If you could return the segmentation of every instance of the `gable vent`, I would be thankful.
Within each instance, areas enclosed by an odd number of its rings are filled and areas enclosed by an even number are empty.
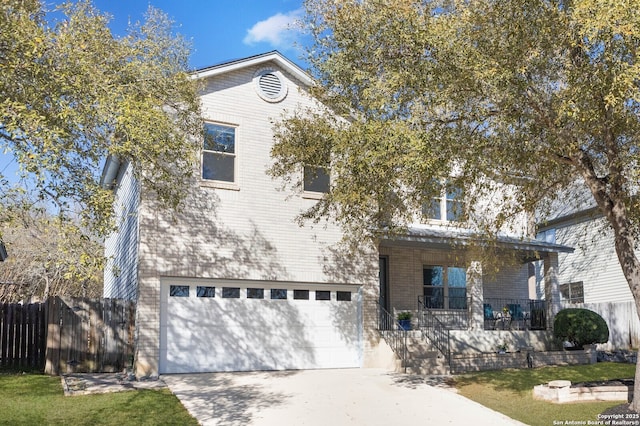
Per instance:
[[[272,69],[264,69],[257,72],[254,76],[254,80],[257,93],[262,99],[268,102],[278,102],[285,98],[287,92],[287,88],[282,77],[279,72]]]
[[[259,86],[260,90],[264,93],[266,97],[273,99],[278,97],[282,88],[282,85],[279,78],[274,74],[268,73],[261,76],[259,80]]]

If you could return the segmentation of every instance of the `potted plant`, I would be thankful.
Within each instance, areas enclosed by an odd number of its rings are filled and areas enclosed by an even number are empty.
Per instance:
[[[506,341],[503,341],[503,343],[499,345],[498,346],[498,353],[501,354],[502,354],[506,353],[508,349],[508,345]]]
[[[411,330],[411,319],[412,315],[411,312],[405,311],[406,312],[402,312],[398,313],[397,318],[400,325],[401,329],[406,331]]]

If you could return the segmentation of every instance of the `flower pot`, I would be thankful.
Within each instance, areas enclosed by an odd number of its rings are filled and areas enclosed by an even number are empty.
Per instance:
[[[411,330],[412,328],[410,319],[400,319],[402,320],[398,320],[401,329],[407,331]]]

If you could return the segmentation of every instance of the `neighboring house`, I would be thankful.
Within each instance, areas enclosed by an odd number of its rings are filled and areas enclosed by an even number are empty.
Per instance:
[[[272,163],[270,152],[273,142],[272,123],[286,111],[317,106],[305,90],[313,83],[307,74],[276,51],[199,70],[196,75],[204,84],[202,97],[205,131],[198,175],[186,196],[185,211],[174,215],[159,210],[134,180],[129,166],[110,157],[105,167],[102,184],[114,187],[121,228],[106,241],[106,252],[110,259],[105,274],[105,297],[123,297],[137,300],[137,336],[136,375],[190,372],[359,367],[384,365],[385,344],[379,339],[385,312],[412,311],[418,316],[414,326],[425,326],[424,319],[435,317],[450,330],[452,352],[490,352],[507,337],[513,345],[547,348],[550,343],[549,322],[558,308],[557,279],[558,253],[572,251],[566,246],[523,238],[525,220],[515,233],[502,235],[496,242],[506,257],[518,260],[496,271],[483,270],[472,233],[456,226],[455,204],[462,202],[459,191],[436,199],[423,222],[412,227],[406,235],[380,241],[378,248],[355,255],[346,255],[339,249],[343,231],[333,223],[297,225],[296,217],[315,203],[328,187],[330,176],[310,169],[299,171],[305,178],[304,191],[297,193],[282,190],[282,183],[265,174]],[[536,300],[533,261],[543,259],[545,274],[544,301]]]
[[[560,296],[563,307],[584,307],[598,312],[607,322],[610,330],[609,344],[600,346],[607,349],[637,348],[640,343],[640,323],[632,294],[623,273],[615,250],[612,233],[605,219],[599,211],[587,203],[580,203],[579,207],[556,214],[554,218],[542,223],[538,227],[538,238],[545,241],[574,247],[575,251],[571,253],[563,253],[559,255],[560,268],[558,274]],[[640,250],[635,253],[640,256]]]

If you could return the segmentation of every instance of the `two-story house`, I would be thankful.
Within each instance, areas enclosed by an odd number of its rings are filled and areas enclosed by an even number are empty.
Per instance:
[[[427,222],[411,227],[406,234],[380,241],[378,247],[355,256],[344,256],[338,248],[343,234],[337,223],[297,225],[296,217],[315,203],[328,188],[331,176],[300,170],[305,177],[301,193],[282,190],[282,184],[266,173],[272,163],[273,123],[286,111],[316,106],[306,90],[313,82],[306,73],[276,51],[197,70],[195,76],[205,84],[201,96],[205,125],[199,164],[183,211],[174,215],[161,211],[134,179],[129,166],[110,157],[103,172],[103,183],[115,189],[119,230],[106,241],[105,297],[121,297],[137,300],[136,375],[189,372],[360,367],[386,365],[389,352],[379,334],[385,312],[413,311],[415,327],[433,327],[422,320],[434,317],[450,331],[450,350],[456,352],[491,351],[507,337],[516,345],[546,348],[550,343],[549,322],[558,308],[557,253],[571,251],[565,246],[523,238],[521,233],[500,236],[495,244],[516,261],[496,272],[486,272],[472,247],[475,236],[450,224],[456,220],[453,205],[460,201],[454,192],[436,199]],[[544,260],[545,279],[544,300],[533,300],[535,281],[531,261]]]

